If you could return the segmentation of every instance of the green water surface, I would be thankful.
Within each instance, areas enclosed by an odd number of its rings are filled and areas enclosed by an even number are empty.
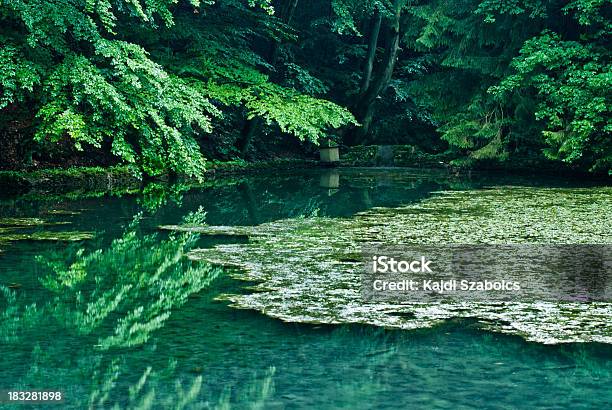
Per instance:
[[[482,324],[482,311],[470,317],[445,317],[399,329],[385,318],[368,315],[341,315],[341,307],[359,303],[349,295],[328,292],[345,277],[307,259],[323,251],[329,261],[338,255],[338,247],[376,238],[410,241],[434,230],[428,241],[443,242],[463,241],[502,243],[610,243],[611,188],[584,181],[498,177],[451,177],[441,173],[410,170],[341,170],[318,170],[218,180],[199,188],[150,189],[143,195],[64,199],[51,195],[33,195],[0,199],[0,390],[60,390],[65,396],[64,403],[52,405],[33,404],[30,408],[194,408],[237,409],[504,408],[603,409],[612,407],[612,345],[587,341],[610,339],[609,305],[600,305],[596,314],[585,308],[580,320],[593,322],[587,333],[562,333],[583,343],[571,343],[536,327],[551,326],[545,320],[528,322],[534,337]],[[274,256],[287,250],[304,269],[300,271],[288,270]],[[331,285],[316,296],[301,284],[315,279]],[[160,226],[206,227],[201,235],[189,230],[159,230]],[[532,342],[543,332],[551,344]],[[234,267],[207,262],[222,257]],[[405,228],[414,222],[417,214],[420,227]],[[389,227],[382,236],[379,227]],[[300,284],[288,286],[297,277]]]

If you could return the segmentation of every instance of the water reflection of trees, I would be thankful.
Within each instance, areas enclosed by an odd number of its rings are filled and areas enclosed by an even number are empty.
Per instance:
[[[369,172],[353,173],[341,170],[328,170],[307,172],[295,175],[273,175],[246,177],[227,182],[204,190],[191,190],[183,196],[181,203],[183,210],[192,210],[205,203],[211,224],[238,225],[255,225],[279,219],[318,216],[349,216],[374,206],[394,206],[422,199],[430,195],[432,191],[439,190],[446,176],[436,179],[428,175],[418,176],[397,172],[391,176]],[[328,186],[321,182],[333,172],[338,172],[338,185]],[[173,210],[168,207],[157,214],[158,217]]]
[[[45,292],[34,296],[5,287],[0,288],[5,303],[0,314],[0,353],[10,358],[6,366],[11,369],[1,380],[12,382],[10,388],[55,388],[63,391],[66,396],[65,408],[210,408],[229,409],[236,405],[263,408],[274,398],[277,374],[276,368],[262,361],[239,372],[240,377],[226,381],[219,375],[202,370],[190,375],[181,367],[182,355],[153,336],[154,332],[167,325],[172,315],[195,294],[206,291],[215,280],[220,279],[221,272],[207,264],[191,262],[183,256],[197,245],[198,235],[191,233],[174,233],[167,236],[141,234],[141,218],[136,218],[119,238],[106,245],[99,244],[90,249],[51,250],[37,258],[37,273]],[[373,376],[392,359],[393,347],[385,346],[384,337],[364,337],[355,349],[375,352],[368,360],[369,383],[344,381],[334,388],[347,401],[358,390],[364,395],[372,395],[383,386]],[[354,336],[341,329],[335,333],[330,342],[334,352],[343,351]],[[183,224],[204,224],[202,213],[195,213],[184,219]],[[316,361],[314,371],[323,375],[328,360]],[[382,329],[373,329],[369,331],[380,336]],[[308,354],[307,346],[303,346],[301,357]]]
[[[5,286],[0,287],[2,302],[0,330],[1,352],[9,358],[4,382],[10,381],[10,388],[55,388],[63,390],[67,396],[66,407],[83,408],[106,408],[114,405],[118,408],[146,408],[164,406],[182,408],[198,400],[202,382],[202,376],[175,378],[177,360],[171,359],[173,352],[167,352],[153,365],[145,358],[155,357],[155,344],[147,343],[155,330],[163,327],[174,311],[187,302],[188,298],[209,287],[222,273],[207,263],[193,263],[183,256],[196,245],[199,235],[190,233],[171,234],[166,239],[155,235],[143,235],[139,232],[140,218],[136,218],[119,238],[106,247],[93,250],[51,251],[37,258],[45,294],[28,301],[28,296]],[[203,223],[203,213],[197,212],[185,218],[184,223]],[[174,380],[174,389],[167,389],[168,380]],[[219,403],[223,405],[223,397],[218,397]]]

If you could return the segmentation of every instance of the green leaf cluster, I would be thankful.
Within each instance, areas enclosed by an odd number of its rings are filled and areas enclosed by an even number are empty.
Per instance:
[[[505,160],[515,156],[536,156],[541,153],[550,158],[584,166],[594,171],[611,170],[612,147],[610,114],[611,100],[609,91],[611,78],[610,51],[610,3],[603,1],[581,0],[562,2],[540,0],[518,1],[467,0],[455,1],[435,0],[420,2],[410,9],[410,20],[405,41],[414,51],[432,57],[429,68],[412,82],[411,92],[432,112],[442,136],[458,154],[477,159],[491,158]]]
[[[33,140],[42,152],[52,151],[54,146],[68,145],[79,151],[112,155],[138,172],[153,176],[170,173],[201,177],[206,168],[201,144],[212,135],[216,119],[239,109],[245,111],[244,118],[257,116],[302,140],[317,141],[330,128],[337,128],[354,120],[347,110],[331,102],[274,82],[268,73],[274,68],[252,42],[253,37],[278,41],[291,38],[290,28],[276,19],[271,3],[266,0],[252,1],[228,0],[202,5],[196,0],[178,2],[174,0],[97,0],[77,1],[5,0],[0,5],[0,108],[7,119],[4,127],[8,128],[11,122],[32,124],[32,136],[24,132],[23,138]],[[297,65],[293,65],[303,81],[310,81],[312,93],[325,91],[324,87]],[[20,118],[10,118],[16,106],[29,107]]]

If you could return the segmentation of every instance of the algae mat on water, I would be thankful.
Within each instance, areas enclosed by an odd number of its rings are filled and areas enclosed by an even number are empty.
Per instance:
[[[56,222],[47,221],[39,218],[0,218],[0,245],[4,246],[8,243],[18,241],[50,241],[67,242],[88,240],[94,237],[93,232],[69,231],[40,231],[24,233],[20,230],[26,229],[43,228],[48,226],[63,225],[67,225],[71,223],[62,221]],[[4,251],[0,247],[0,252]]]
[[[236,268],[230,270],[237,279],[257,282],[248,294],[221,296],[237,308],[254,309],[285,321],[309,323],[360,323],[408,329],[429,327],[447,319],[459,317],[476,319],[487,329],[524,336],[527,340],[545,343],[582,342],[593,341],[612,344],[612,304],[605,302],[494,302],[468,301],[456,302],[445,300],[430,303],[386,304],[365,303],[360,290],[363,267],[360,261],[363,244],[394,244],[608,244],[612,243],[610,224],[612,217],[612,187],[577,189],[500,187],[483,190],[438,192],[435,196],[420,203],[396,208],[375,208],[345,219],[317,218],[287,219],[252,227],[240,227],[240,233],[249,236],[249,243],[218,245],[210,249],[200,249],[190,252],[190,258]],[[221,227],[210,227],[215,234],[224,233]],[[236,227],[227,227],[227,233],[236,233]],[[206,231],[206,227],[197,227],[198,232]]]

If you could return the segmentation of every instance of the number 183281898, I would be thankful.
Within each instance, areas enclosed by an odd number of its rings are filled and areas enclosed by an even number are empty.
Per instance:
[[[37,402],[62,402],[64,399],[64,395],[61,391],[33,390],[2,390],[0,396],[0,403]]]

